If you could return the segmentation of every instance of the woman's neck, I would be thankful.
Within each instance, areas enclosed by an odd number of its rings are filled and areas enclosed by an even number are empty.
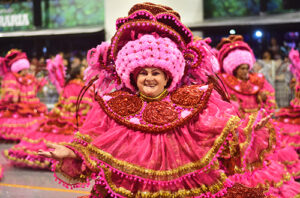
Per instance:
[[[155,101],[159,101],[166,97],[168,94],[168,93],[167,89],[163,89],[165,90],[157,96],[155,97],[153,97],[147,96],[140,92],[139,94],[140,98],[144,101],[150,102]]]

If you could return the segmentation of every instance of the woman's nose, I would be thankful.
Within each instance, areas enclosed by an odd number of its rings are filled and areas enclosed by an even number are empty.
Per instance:
[[[149,73],[146,77],[146,80],[153,80],[153,76],[150,74]]]

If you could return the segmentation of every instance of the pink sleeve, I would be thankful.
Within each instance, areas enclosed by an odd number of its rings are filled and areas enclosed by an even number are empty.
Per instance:
[[[84,165],[83,164],[81,159],[75,159],[67,158],[63,160],[61,166],[61,171],[63,172],[70,177],[75,178],[80,176],[82,172],[86,170]]]
[[[106,114],[101,108],[97,102],[94,102],[92,108],[88,113],[87,117],[83,125],[80,129],[80,134],[76,133],[72,142],[77,143],[75,144],[86,146],[87,144],[92,142],[92,140],[102,133],[105,133],[109,129],[110,125],[110,118]],[[75,152],[79,159],[67,159],[61,160],[61,162],[53,165],[55,170],[55,176],[64,183],[65,179],[61,180],[59,174],[71,181],[71,180],[78,181],[85,183],[85,181],[83,181],[83,177],[88,180],[88,178],[90,175],[90,171],[87,167],[87,163],[88,163],[80,153],[75,150],[77,149],[67,145],[67,147]],[[78,137],[76,136],[80,136],[82,140],[81,142],[78,142]],[[85,134],[89,136],[89,138],[84,138]]]
[[[261,88],[261,92],[262,92],[266,93],[267,97],[267,100],[263,103],[265,104],[263,104],[265,109],[266,109],[268,113],[272,113],[276,109],[275,92],[275,91],[271,84],[269,84],[265,79],[264,84],[264,85],[262,89]]]
[[[38,86],[37,90],[40,91],[47,83],[48,85],[48,80],[47,82],[46,78],[42,78],[38,80],[38,84],[37,88]]]
[[[13,97],[19,97],[19,85],[14,76],[12,75],[14,74],[7,74],[4,78],[2,82],[2,96],[3,100],[7,102],[11,102]]]
[[[80,133],[82,134],[86,134],[92,137],[95,137],[101,134],[101,133],[105,133],[110,127],[110,119],[97,102],[93,102],[92,107],[92,109],[88,112],[87,117],[83,125],[80,129]]]
[[[244,170],[250,170],[254,168],[262,166],[265,160],[269,153],[273,152],[276,146],[276,130],[271,120],[262,128],[258,130],[253,130],[262,117],[259,115],[261,112],[258,113],[250,114],[243,120],[238,130],[239,138],[240,152],[242,163]]]

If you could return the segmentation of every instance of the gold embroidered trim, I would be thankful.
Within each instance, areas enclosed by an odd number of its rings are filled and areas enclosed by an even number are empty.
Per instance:
[[[288,173],[287,173],[283,175],[281,180],[280,181],[276,183],[273,182],[269,183],[271,182],[266,180],[262,183],[260,183],[255,187],[270,188],[268,187],[272,186],[276,188],[278,188],[282,186],[284,182],[290,181],[291,179],[291,175]]]
[[[266,93],[268,97],[269,96],[275,96],[275,93],[273,92],[268,91],[264,90],[263,92],[262,90],[262,93]]]
[[[207,107],[207,103],[209,99],[214,86],[213,84],[209,84],[205,94],[202,99],[200,103],[200,104],[195,105],[193,110],[192,110],[190,114],[183,118],[177,119],[173,122],[168,125],[155,125],[137,124],[133,123],[127,118],[123,117],[115,112],[108,108],[106,101],[101,97],[99,95],[95,95],[95,99],[103,110],[109,117],[113,119],[118,123],[134,130],[147,132],[152,133],[160,133],[168,131],[180,126],[184,125],[188,121],[196,116]]]
[[[166,97],[168,94],[168,92],[166,88],[162,93],[155,97],[149,97],[140,92],[139,94],[141,99],[144,101],[148,102],[159,101]]]
[[[287,145],[289,145],[295,147],[300,147],[300,144],[295,143],[291,143]]]
[[[253,162],[249,164],[247,164],[247,169],[249,170],[253,170],[258,167],[261,167],[263,163],[266,154],[267,154],[272,150],[273,146],[276,142],[276,132],[273,126],[270,122],[268,122],[265,127],[268,128],[269,132],[269,138],[268,147],[259,153],[258,159],[260,160]]]
[[[85,160],[91,162],[89,163],[93,164],[97,162],[90,160],[89,154],[93,153],[96,154],[98,158],[116,168],[126,173],[140,176],[145,177],[149,177],[151,176],[157,178],[161,178],[162,177],[167,180],[173,178],[172,176],[176,175],[176,177],[198,170],[208,165],[215,156],[226,139],[229,133],[230,133],[238,127],[240,119],[236,116],[232,116],[217,139],[215,140],[214,144],[210,150],[199,160],[195,162],[192,162],[174,169],[170,170],[161,171],[149,169],[144,168],[115,158],[110,154],[90,144],[86,146],[79,145],[76,143],[72,143],[66,144],[74,148],[85,155]],[[82,134],[76,132],[76,136],[79,140]],[[90,141],[91,139],[89,136],[85,135],[83,137]]]
[[[17,89],[11,88],[3,88],[2,91],[5,92],[9,92],[18,93],[21,92]]]
[[[59,99],[60,102],[63,103],[72,103],[77,100],[78,97],[76,96],[71,96],[67,98],[61,96]],[[82,100],[83,102],[87,101],[85,102],[89,102],[92,103],[93,102],[92,98],[88,97],[83,97]]]
[[[111,172],[108,168],[102,167],[104,171],[106,180],[107,180],[108,184],[113,191],[124,196],[132,198],[134,197],[151,198],[161,198],[161,197],[165,198],[176,197],[187,197],[198,196],[204,193],[211,192],[213,195],[224,188],[224,182],[225,182],[227,178],[225,174],[221,172],[220,175],[220,179],[216,179],[218,180],[213,184],[209,186],[204,185],[204,184],[200,187],[187,190],[188,189],[180,189],[176,191],[172,191],[162,190],[156,192],[140,191],[135,192],[137,193],[132,193],[131,191],[126,189],[122,187],[118,187],[112,182],[111,177]]]
[[[246,137],[246,140],[242,143],[240,144],[242,153],[242,157],[243,156],[246,149],[248,147],[252,137],[252,133],[253,125],[256,119],[257,115],[257,113],[253,114],[252,113],[249,117],[249,120],[246,127],[243,130],[244,133]]]
[[[36,119],[32,121],[24,124],[19,124],[21,123],[17,124],[10,124],[4,123],[0,125],[0,127],[24,127],[25,128],[30,126],[40,121],[41,120]]]
[[[36,90],[32,91],[28,91],[24,93],[25,92],[20,92],[21,97],[22,96],[26,96],[33,95],[35,96],[36,94]]]
[[[254,113],[259,111],[260,107],[259,108],[249,109],[242,108],[242,110],[246,113]]]
[[[283,130],[282,134],[284,135],[293,137],[294,136],[300,136],[300,131],[292,132],[286,132],[282,129]]]
[[[41,162],[37,160],[33,161],[25,159],[22,159],[10,156],[8,150],[4,150],[4,154],[6,157],[8,159],[15,162],[16,163],[24,163],[30,166],[34,166],[36,167],[43,168],[50,167],[50,162],[48,161]]]
[[[7,85],[5,84],[17,84],[16,80],[5,80],[4,79],[3,84]]]

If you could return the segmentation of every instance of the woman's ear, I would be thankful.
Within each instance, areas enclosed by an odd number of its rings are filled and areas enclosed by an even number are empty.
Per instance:
[[[169,76],[167,75],[165,75],[165,79],[166,79],[164,87],[165,86],[166,87],[169,81]]]

